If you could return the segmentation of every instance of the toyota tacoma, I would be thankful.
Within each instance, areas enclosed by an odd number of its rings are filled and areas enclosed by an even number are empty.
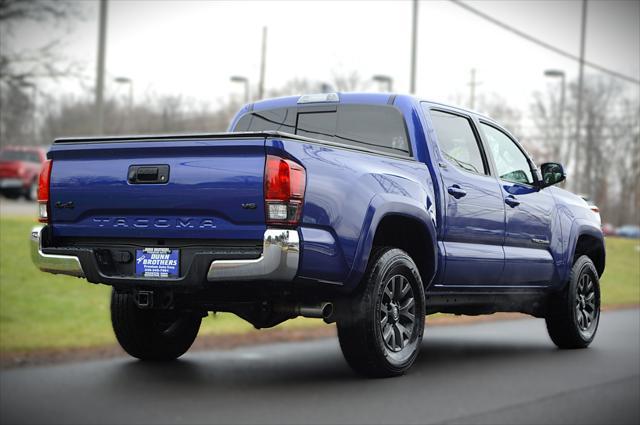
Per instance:
[[[246,105],[234,117],[227,133],[57,139],[51,146],[39,180],[39,226],[31,230],[32,259],[42,271],[81,277],[92,283],[112,286],[111,317],[116,338],[127,353],[142,360],[173,360],[187,351],[196,337],[203,317],[210,312],[232,312],[259,328],[268,328],[298,316],[321,318],[337,326],[339,342],[347,363],[363,376],[382,377],[402,374],[413,364],[420,349],[426,316],[437,312],[472,315],[517,311],[545,319],[550,338],[560,348],[585,348],[592,342],[599,322],[600,302],[599,280],[605,268],[605,246],[598,219],[583,199],[555,185],[566,179],[562,165],[553,162],[537,166],[516,139],[496,121],[474,112],[405,95],[333,93],[266,100]]]

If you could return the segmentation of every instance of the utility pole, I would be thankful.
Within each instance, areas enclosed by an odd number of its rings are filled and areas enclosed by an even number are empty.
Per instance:
[[[107,11],[107,0],[100,0],[99,7],[99,18],[98,41],[97,64],[96,75],[95,98],[95,117],[96,121],[95,132],[97,134],[104,134],[104,100],[103,96],[104,88],[104,77],[106,41]]]
[[[416,80],[417,40],[417,30],[418,4],[418,0],[413,0],[412,26],[412,30],[411,61],[410,84],[410,93],[415,95],[416,87]]]
[[[587,0],[582,0],[582,18],[581,29],[580,50],[579,73],[577,95],[576,126],[575,133],[575,177],[574,179],[577,183],[576,187],[583,192],[586,187],[584,179],[590,172],[590,169],[585,169],[585,176],[583,176],[581,181],[580,172],[582,166],[581,161],[581,151],[583,151],[581,144],[581,128],[582,114],[583,92],[584,65],[586,30],[587,6]],[[591,153],[587,151],[585,154],[588,157]]]
[[[268,27],[264,26],[262,36],[262,44],[261,59],[260,74],[258,94],[259,100],[263,99],[264,95],[265,74],[266,62],[266,54],[267,32],[267,28]]]
[[[476,87],[477,86],[481,84],[481,83],[476,80],[476,69],[472,67],[471,72],[470,80],[468,84],[470,87],[469,107],[472,111],[475,107]]]

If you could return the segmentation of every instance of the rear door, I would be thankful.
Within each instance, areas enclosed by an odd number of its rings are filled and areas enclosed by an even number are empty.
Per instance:
[[[445,109],[429,109],[428,113],[431,119],[439,152],[440,160],[438,164],[444,192],[444,230],[443,241],[446,258],[444,275],[442,284],[449,286],[466,286],[495,285],[499,284],[502,274],[504,262],[503,246],[504,238],[504,203],[500,188],[496,179],[490,175],[489,167],[476,129],[470,117],[460,113]]]
[[[494,162],[500,182],[500,187],[505,204],[506,214],[506,230],[504,246],[505,258],[505,270],[502,281],[503,285],[548,285],[553,277],[554,263],[550,248],[552,235],[552,217],[554,217],[555,202],[550,191],[537,189],[534,185],[533,165],[520,146],[503,130],[491,123],[481,121],[480,128]]]
[[[131,238],[247,239],[261,240],[265,229],[263,186],[265,156],[264,137],[245,138],[177,138],[168,140],[64,141],[55,143],[49,155],[53,162],[51,178],[50,214],[54,236],[68,237]]]

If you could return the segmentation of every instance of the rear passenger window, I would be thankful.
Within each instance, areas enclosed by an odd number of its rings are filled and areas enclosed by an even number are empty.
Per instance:
[[[338,142],[366,147],[373,147],[397,154],[410,154],[403,118],[399,111],[393,107],[373,106],[343,105],[340,109],[336,138]]]
[[[430,113],[436,134],[438,145],[442,153],[449,161],[459,168],[463,170],[480,174],[487,174],[486,171],[477,139],[472,129],[469,119],[454,114],[431,110]]]

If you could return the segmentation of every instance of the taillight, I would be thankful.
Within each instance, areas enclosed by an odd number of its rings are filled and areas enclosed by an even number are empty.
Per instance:
[[[304,168],[299,164],[291,160],[286,159],[271,155],[267,155],[265,170],[265,199],[266,221],[270,226],[275,224],[293,226],[298,224],[300,220],[304,198],[306,179],[306,173]]]
[[[52,160],[47,160],[43,163],[39,178],[38,194],[39,216],[39,221],[43,223],[47,223],[48,221],[49,201],[50,187],[50,180],[52,165]]]

